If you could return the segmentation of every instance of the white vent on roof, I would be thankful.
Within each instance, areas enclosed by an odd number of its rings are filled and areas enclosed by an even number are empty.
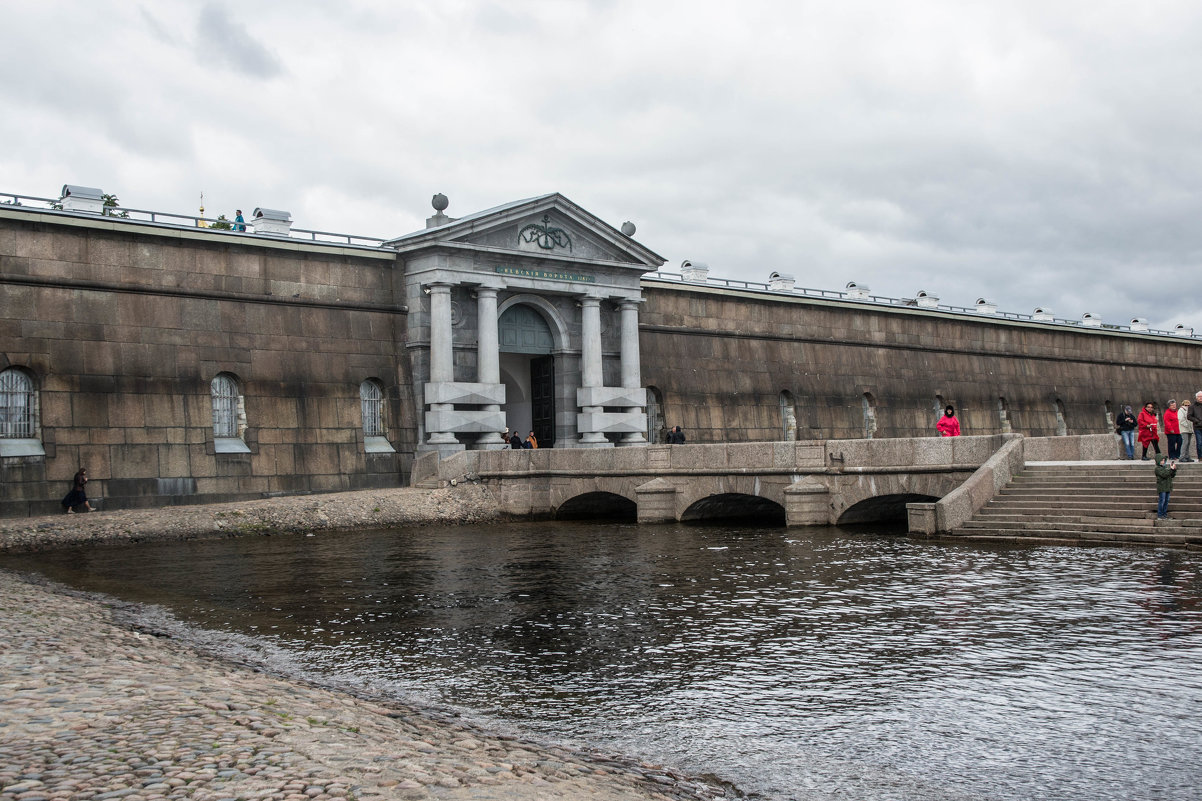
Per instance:
[[[256,208],[253,213],[252,218],[253,229],[255,234],[263,234],[285,236],[289,236],[292,222],[290,213],[286,211],[263,208]]]
[[[1130,330],[1134,332],[1145,332],[1149,331],[1149,326],[1148,321],[1144,318],[1133,318],[1130,322]]]
[[[795,284],[795,279],[793,275],[780,273],[773,271],[769,277],[769,289],[776,291],[793,291]]]
[[[1034,320],[1044,322],[1052,322],[1054,319],[1054,313],[1050,308],[1038,307],[1033,310],[1032,316]]]
[[[1102,324],[1102,320],[1100,316],[1090,312],[1085,312],[1082,316],[1081,321],[1083,326],[1090,327],[1100,327]]]
[[[705,283],[708,279],[709,268],[707,264],[688,260],[684,260],[681,264],[681,272],[684,280],[691,282]]]
[[[846,286],[847,294],[848,299],[862,300],[866,300],[870,298],[870,288],[866,285],[861,285],[854,282],[848,282]]]
[[[919,290],[916,295],[916,302],[918,306],[925,308],[937,308],[939,304],[939,297],[932,295],[924,290]]]
[[[1177,335],[1189,337],[1193,337],[1193,328],[1185,326],[1183,323],[1178,323],[1174,329],[1174,333]]]
[[[74,185],[64,185],[60,199],[64,211],[103,214],[103,193],[101,189]]]
[[[978,312],[984,314],[996,314],[998,309],[997,304],[984,298],[978,298],[975,305]]]

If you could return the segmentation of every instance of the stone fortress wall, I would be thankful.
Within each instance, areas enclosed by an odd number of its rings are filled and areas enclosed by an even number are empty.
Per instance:
[[[342,246],[125,221],[0,209],[0,371],[14,367],[29,375],[36,390],[42,455],[0,458],[0,516],[55,512],[77,467],[85,464],[108,508],[230,500],[267,495],[406,485],[418,443],[421,392],[411,375],[409,312],[427,313],[421,293],[406,293],[403,258],[382,248]],[[1189,338],[1079,328],[663,280],[646,275],[638,326],[642,384],[650,389],[665,425],[683,425],[690,443],[931,436],[942,403],[956,404],[966,434],[1020,433],[1039,436],[1106,432],[1122,405],[1187,397],[1202,386],[1202,342]],[[246,452],[226,452],[214,438],[211,383],[218,373],[235,378],[244,404],[239,434]],[[369,378],[383,390],[384,449],[365,441],[359,392]],[[615,312],[607,306],[602,316],[605,383],[618,372]],[[474,366],[470,315],[455,344],[455,377],[470,381]]]
[[[1114,418],[1127,403],[1137,412],[1149,400],[1162,409],[1169,398],[1188,399],[1202,387],[1202,344],[1195,339],[1040,324],[923,309],[910,309],[648,280],[644,281],[645,304],[640,314],[643,382],[662,396],[665,426],[682,425],[690,442],[779,440],[785,437],[781,397],[786,392],[798,439],[931,436],[944,404],[954,404],[965,434],[1021,433],[1031,437],[1112,432]]]
[[[36,385],[44,458],[7,458],[0,467],[0,515],[61,511],[58,504],[81,464],[90,470],[89,494],[106,497],[109,507],[226,500],[270,494],[396,486],[403,476],[402,454],[414,450],[413,396],[404,365],[404,311],[392,302],[395,257],[364,250],[279,242],[236,242],[230,236],[112,221],[62,218],[39,222],[12,215],[0,219],[0,370],[15,366],[26,370]],[[220,453],[215,449],[210,383],[219,372],[234,376],[244,401],[244,453]],[[384,388],[386,435],[399,453],[366,453],[360,420],[360,383],[371,377]]]

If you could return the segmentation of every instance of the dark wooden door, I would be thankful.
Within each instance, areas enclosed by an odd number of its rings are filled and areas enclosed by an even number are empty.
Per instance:
[[[552,356],[533,357],[530,362],[530,378],[532,409],[532,428],[541,447],[554,447],[554,362]]]

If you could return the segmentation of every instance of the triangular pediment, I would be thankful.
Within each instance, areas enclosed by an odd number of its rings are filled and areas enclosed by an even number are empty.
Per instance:
[[[658,269],[666,260],[594,215],[559,194],[552,194],[515,202],[480,212],[389,241],[386,245],[402,251],[418,250],[440,245],[450,245],[495,253],[504,252],[585,262],[606,262],[644,269]]]

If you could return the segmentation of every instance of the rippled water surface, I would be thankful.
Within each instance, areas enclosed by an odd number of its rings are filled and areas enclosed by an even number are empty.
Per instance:
[[[542,736],[626,752],[698,773],[714,772],[744,788],[776,799],[1197,799],[1202,787],[1202,554],[1159,550],[981,547],[922,543],[902,538],[839,531],[540,523],[497,527],[456,527],[314,536],[287,536],[74,551],[3,562],[8,567],[36,569],[66,583],[164,607],[191,625],[257,638],[279,667],[380,688],[409,700],[454,705]]]

